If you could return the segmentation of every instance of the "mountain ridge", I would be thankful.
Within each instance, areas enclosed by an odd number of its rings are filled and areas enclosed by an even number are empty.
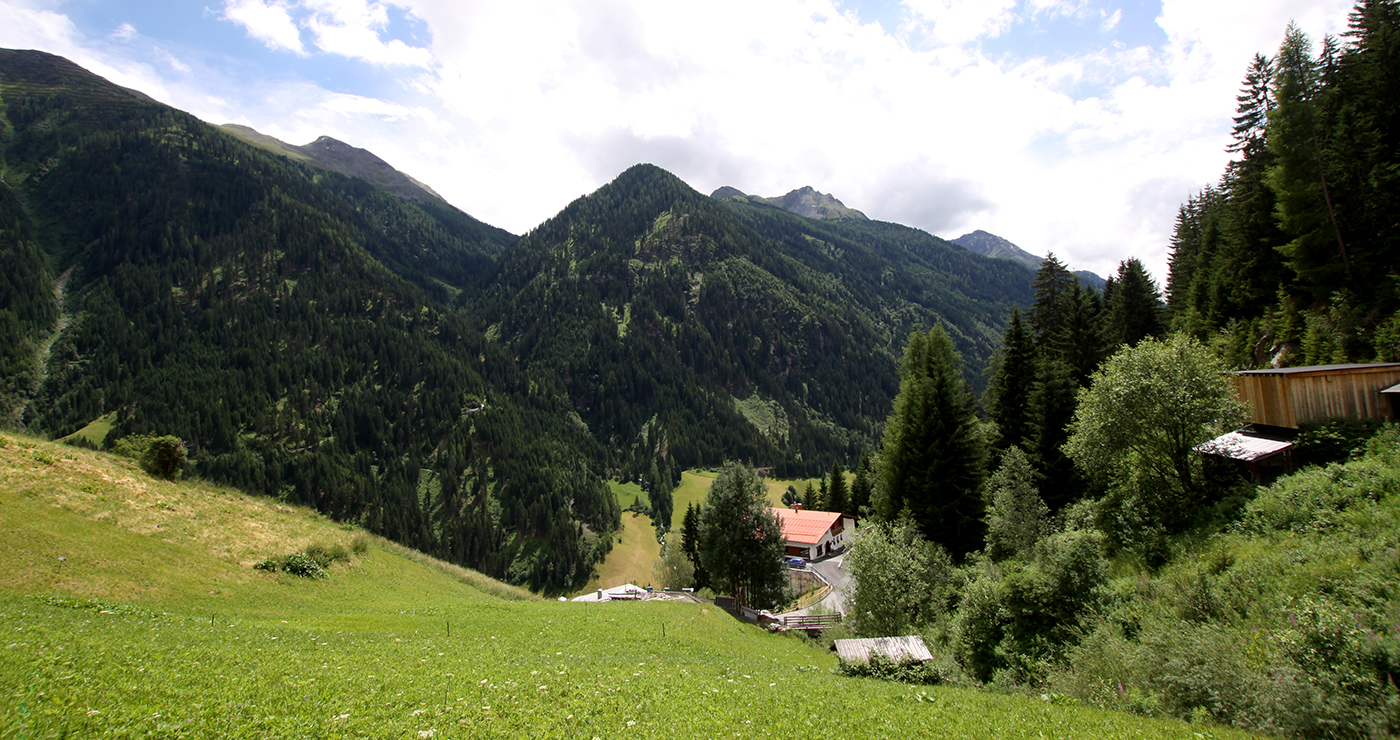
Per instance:
[[[821,220],[838,220],[842,219],[867,220],[868,218],[863,212],[846,206],[832,195],[820,193],[810,186],[804,186],[779,197],[766,197],[746,194],[736,188],[729,186],[723,186],[713,192],[710,197],[717,200],[736,200],[742,202],[767,204],[798,215]]]
[[[422,203],[430,201],[447,206],[446,200],[429,186],[398,170],[374,153],[328,136],[321,136],[308,144],[299,146],[290,144],[240,124],[226,123],[218,127],[256,146],[345,175],[362,179],[400,197]]]
[[[982,230],[976,230],[949,241],[971,251],[992,258],[1009,260],[1020,264],[1035,272],[1045,258],[1029,253],[1013,243],[1001,237]],[[1071,271],[1084,285],[1102,293],[1106,280],[1102,277],[1088,270]]]

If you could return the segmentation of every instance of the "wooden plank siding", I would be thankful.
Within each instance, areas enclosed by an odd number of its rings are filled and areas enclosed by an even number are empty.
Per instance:
[[[1355,420],[1372,419],[1388,420],[1396,418],[1393,402],[1381,394],[1381,390],[1400,382],[1400,364],[1336,365],[1242,371],[1233,376],[1239,398],[1250,406],[1251,423],[1297,429],[1301,423],[1339,417]]]

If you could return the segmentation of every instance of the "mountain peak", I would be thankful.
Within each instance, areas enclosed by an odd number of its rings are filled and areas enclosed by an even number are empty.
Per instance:
[[[428,186],[397,170],[375,154],[329,136],[322,135],[304,146],[291,145],[246,126],[235,124],[223,124],[220,128],[254,145],[273,152],[335,172],[366,181],[404,199],[419,202],[446,202],[443,198]]]
[[[729,186],[723,186],[712,193],[711,197],[720,200],[728,199],[767,204],[806,217],[821,220],[868,220],[865,214],[858,210],[847,207],[833,195],[821,193],[809,185],[791,191],[784,196],[771,198],[746,194],[736,188]]]
[[[951,242],[979,254],[993,258],[1010,260],[1023,265],[1033,271],[1038,270],[1044,258],[1029,253],[1006,239],[982,230],[976,230],[951,240]],[[1103,278],[1092,272],[1082,270],[1073,272],[1085,286],[1101,291],[1105,282]]]

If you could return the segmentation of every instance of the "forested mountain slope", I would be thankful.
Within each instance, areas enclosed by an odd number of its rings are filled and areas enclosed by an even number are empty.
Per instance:
[[[373,153],[327,136],[322,136],[308,144],[300,146],[289,144],[245,126],[234,124],[222,124],[220,128],[250,143],[273,152],[335,172],[364,180],[403,198],[421,203],[445,206],[446,202],[436,191],[405,173],[399,171]],[[508,244],[514,237],[500,229],[487,243]]]
[[[55,436],[64,435],[105,414],[116,414],[112,438],[133,434],[173,434],[187,440],[199,475],[318,508],[429,552],[537,587],[564,587],[585,580],[596,553],[580,523],[605,533],[618,526],[618,505],[593,470],[599,455],[595,442],[567,420],[568,399],[548,384],[531,379],[462,315],[441,303],[486,276],[504,233],[447,207],[413,204],[355,179],[311,168],[257,149],[184,113],[119,88],[58,57],[36,52],[0,51],[0,99],[4,112],[0,229],[7,275],[3,329],[34,353],[52,329],[59,309],[51,288],[58,273],[67,274],[65,310],[72,319],[46,359],[6,355],[6,381],[28,427]]]
[[[436,555],[536,588],[566,588],[584,581],[618,523],[617,505],[600,477],[643,478],[649,490],[668,489],[684,467],[736,460],[811,474],[872,447],[898,387],[896,360],[911,329],[942,322],[967,361],[969,379],[977,388],[1013,306],[1031,303],[1031,273],[1009,262],[983,258],[915,229],[869,220],[816,221],[767,204],[721,201],[704,196],[662,169],[639,164],[519,240],[433,199],[418,202],[247,142],[45,53],[0,51],[0,289],[4,422],[59,438],[101,418],[112,421],[108,442],[131,435],[175,435],[187,442],[193,474],[307,504]]]
[[[816,221],[770,206],[709,199],[658,167],[639,164],[522,238],[503,257],[483,301],[474,308],[525,364],[557,371],[583,420],[628,476],[651,477],[653,460],[660,478],[671,481],[682,467],[734,458],[793,472],[821,470],[835,458],[851,461],[873,442],[898,387],[896,360],[909,329],[943,320],[974,368],[980,369],[996,345],[1011,306],[1031,302],[1031,273],[1013,264],[984,259],[911,228],[871,221]]]

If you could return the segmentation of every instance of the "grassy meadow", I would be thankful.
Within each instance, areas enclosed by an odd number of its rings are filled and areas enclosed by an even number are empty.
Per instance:
[[[741,737],[843,736],[1228,738],[1240,733],[1045,701],[945,687],[923,687],[836,676],[833,655],[801,640],[768,634],[707,605],[663,603],[574,604],[549,601],[368,537],[369,547],[319,581],[254,570],[253,563],[318,543],[347,545],[367,535],[309,512],[206,485],[155,481],[124,459],[11,435],[0,435],[0,628],[0,737],[246,738]]]

